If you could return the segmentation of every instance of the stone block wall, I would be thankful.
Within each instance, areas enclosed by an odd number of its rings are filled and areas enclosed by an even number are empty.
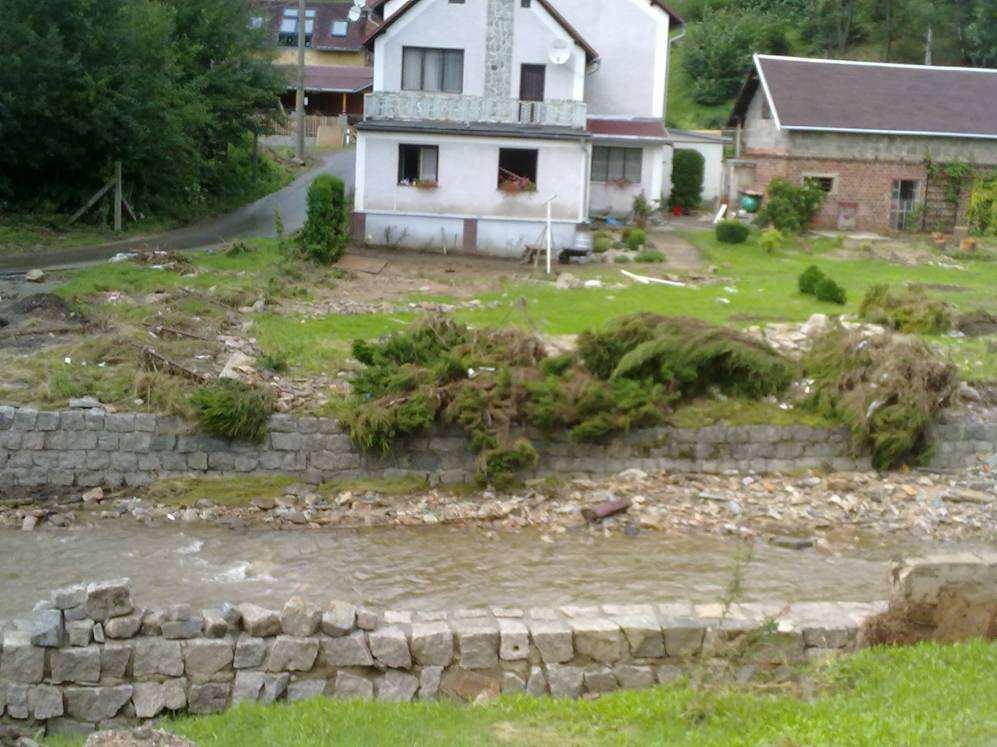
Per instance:
[[[295,598],[278,611],[247,603],[197,611],[182,603],[163,609],[144,609],[134,604],[127,578],[58,590],[37,605],[29,618],[4,625],[0,658],[0,720],[26,731],[44,725],[50,733],[113,728],[173,713],[208,714],[242,701],[272,703],[320,696],[404,701],[446,698],[468,701],[510,692],[569,697],[670,682],[705,660],[713,672],[740,680],[790,677],[792,665],[853,647],[861,621],[886,609],[886,603],[735,604],[726,614],[719,604],[649,603],[521,609],[511,607],[430,612],[378,611],[334,600],[324,610]],[[770,620],[778,620],[774,631],[760,632]]]
[[[102,410],[38,411],[26,408],[0,407],[0,491],[6,487],[46,487],[141,486],[160,478],[184,475],[288,475],[312,482],[357,477],[391,477],[413,473],[441,483],[467,482],[475,473],[475,455],[470,452],[466,439],[459,431],[441,431],[404,441],[385,457],[360,453],[335,419],[274,415],[267,438],[259,445],[236,443],[200,435],[192,425],[175,417],[142,413],[106,413]],[[632,432],[604,444],[579,444],[532,434],[541,458],[536,474],[610,474],[629,469],[716,472],[728,471],[784,472],[824,466],[841,471],[869,469],[869,459],[851,455],[849,432],[842,428],[717,425],[698,429],[663,427]],[[997,452],[997,425],[949,424],[939,427],[938,466],[960,468]]]

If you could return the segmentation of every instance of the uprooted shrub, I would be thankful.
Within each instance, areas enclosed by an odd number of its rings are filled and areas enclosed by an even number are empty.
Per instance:
[[[353,441],[364,450],[386,453],[398,439],[427,431],[435,424],[455,424],[468,434],[472,451],[478,454],[477,473],[479,481],[503,486],[520,471],[537,465],[535,447],[518,432],[529,425],[544,431],[568,431],[575,441],[597,441],[618,432],[659,423],[673,397],[654,382],[608,382],[595,377],[572,354],[549,357],[539,339],[518,330],[475,330],[441,316],[414,323],[410,328],[373,343],[355,341],[352,354],[364,367],[355,375],[343,419]]]
[[[579,353],[587,368],[598,377],[612,381],[624,379],[653,381],[677,396],[696,396],[713,387],[734,395],[760,397],[782,392],[793,379],[793,366],[767,345],[728,328],[715,326],[698,319],[682,317],[662,317],[648,312],[617,319],[604,330],[584,332],[579,337]]]
[[[950,330],[954,322],[950,307],[942,301],[930,298],[920,285],[912,285],[895,292],[886,284],[875,284],[868,289],[860,305],[859,314],[861,318],[903,333],[942,334]]]
[[[878,470],[924,461],[931,452],[930,433],[931,425],[938,412],[947,405],[957,390],[958,380],[955,366],[940,361],[922,341],[887,335],[870,337],[838,330],[819,339],[804,360],[805,373],[814,379],[814,390],[804,405],[827,416],[843,420],[851,428],[856,449],[867,449],[871,452],[873,464]]]
[[[190,401],[202,430],[210,435],[232,440],[260,443],[265,438],[269,419],[275,409],[275,398],[272,392],[265,388],[252,386],[235,380],[221,379],[215,382],[201,386],[193,394]]]

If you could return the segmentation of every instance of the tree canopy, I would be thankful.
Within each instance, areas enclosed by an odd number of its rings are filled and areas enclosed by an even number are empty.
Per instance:
[[[226,177],[226,163],[232,149],[242,144],[260,112],[274,107],[286,80],[266,56],[263,32],[250,28],[251,5],[247,0],[0,0],[0,14],[5,26],[0,43],[0,209],[58,211],[76,208],[111,175],[115,160],[122,160],[128,198],[140,210],[178,216],[193,212]]]

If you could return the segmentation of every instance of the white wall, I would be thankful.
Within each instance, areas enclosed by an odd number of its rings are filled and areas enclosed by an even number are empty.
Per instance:
[[[445,0],[423,0],[402,17],[387,31],[375,40],[374,59],[374,91],[401,91],[402,52],[403,46],[414,46],[464,50],[463,94],[483,96],[485,77],[485,38],[487,23],[487,6],[483,0],[473,0],[460,4],[452,4]]]
[[[697,141],[685,141],[675,140],[673,147],[665,147],[663,164],[664,172],[667,176],[662,194],[665,199],[671,194],[671,177],[674,149],[682,149],[695,150],[704,156],[704,174],[702,200],[707,201],[714,200],[720,196],[723,178],[723,153],[724,147],[722,143],[712,143]]]
[[[531,8],[522,8],[520,3],[516,1],[514,20],[513,65],[510,97],[518,99],[520,91],[520,72],[522,64],[544,64],[546,68],[545,100],[583,100],[584,95],[586,60],[584,50],[578,46],[556,21],[537,3],[531,3]],[[570,61],[561,65],[554,65],[548,61],[550,46],[555,39],[563,39],[573,44]]]
[[[552,218],[577,222],[584,220],[587,171],[586,145],[579,140],[554,141],[525,138],[488,138],[410,133],[366,133],[360,130],[358,139],[356,209],[363,212],[382,211],[467,217],[530,218],[541,219],[546,216],[545,201],[556,195],[552,208]],[[499,190],[497,184],[499,151],[501,147],[539,149],[537,192],[509,196]],[[399,143],[439,146],[438,189],[427,190],[397,184]]]
[[[607,182],[590,182],[589,215],[602,215],[609,214],[623,218],[632,212],[633,200],[641,192],[652,206],[661,200],[664,177],[663,165],[665,146],[660,145],[643,148],[642,159],[641,183],[626,185],[622,187]],[[619,143],[603,143],[612,147]],[[596,145],[602,144],[597,141]]]
[[[669,18],[663,10],[646,0],[575,0],[567,2],[562,1],[554,4],[568,22],[593,46],[600,56],[599,68],[587,76],[585,98],[589,105],[589,116],[623,116],[663,118],[666,83]]]

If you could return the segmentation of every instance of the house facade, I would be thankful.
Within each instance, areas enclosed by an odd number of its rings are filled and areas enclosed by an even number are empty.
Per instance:
[[[799,185],[811,179],[828,193],[815,222],[818,227],[875,231],[908,230],[948,231],[963,221],[968,199],[968,188],[955,195],[943,164],[962,163],[982,172],[997,169],[997,70],[808,59],[756,54],[753,71],[736,102],[729,125],[738,128],[738,154],[727,166],[727,201],[736,206],[744,192],[764,192],[773,178],[781,177]]]
[[[335,116],[345,114],[355,118],[362,116],[364,95],[372,89],[373,73],[370,54],[363,44],[369,30],[366,16],[353,22],[349,17],[353,0],[308,0],[304,16],[305,44],[305,108],[308,115]],[[294,111],[297,80],[299,7],[297,0],[261,0],[250,23],[265,32],[276,52],[274,63],[287,71],[288,90],[280,98],[286,111]]]
[[[358,126],[354,230],[358,239],[374,244],[432,247],[517,257],[526,245],[542,245],[549,220],[554,249],[572,246],[579,226],[595,215],[630,213],[635,196],[642,193],[650,202],[661,199],[665,175],[663,155],[667,140],[663,124],[670,24],[681,21],[659,0],[389,0],[373,3],[375,29],[366,39],[374,60],[373,91],[366,97],[364,119]]]
[[[665,149],[665,174],[672,174],[672,162],[676,150],[693,150],[701,154],[704,160],[703,186],[701,196],[703,203],[712,207],[722,195],[723,189],[725,148],[732,144],[732,139],[719,130],[702,130],[688,131],[667,127],[666,132],[671,145]],[[670,196],[670,179],[666,179],[664,197]]]

